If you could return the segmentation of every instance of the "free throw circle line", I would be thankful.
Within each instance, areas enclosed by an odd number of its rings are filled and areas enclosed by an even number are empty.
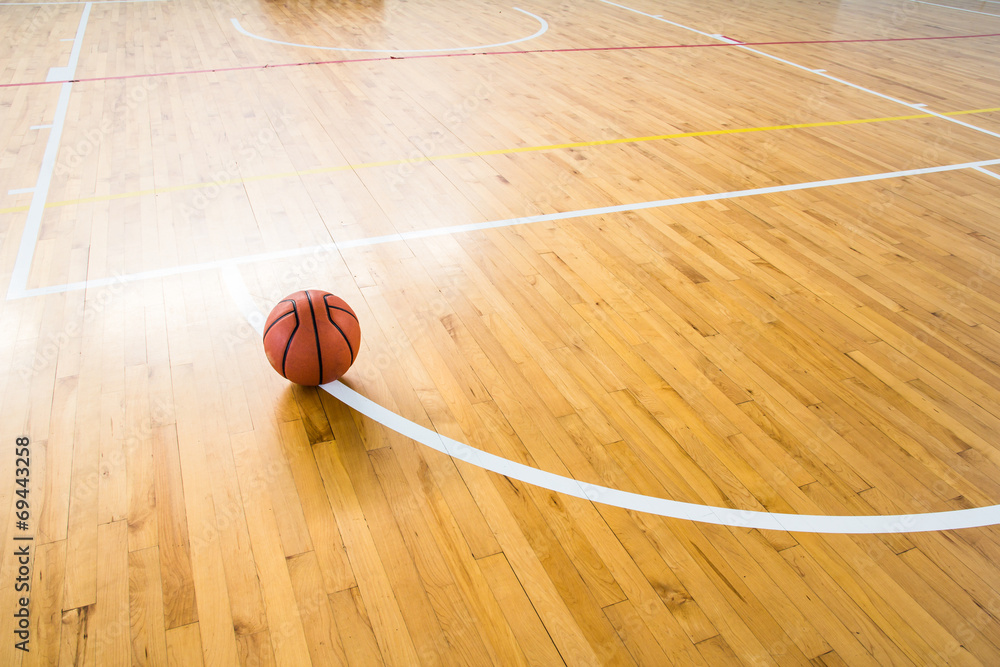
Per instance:
[[[381,53],[409,53],[465,51],[507,46],[537,38],[546,32],[549,27],[546,21],[541,17],[516,7],[515,10],[535,19],[540,24],[540,28],[532,35],[509,41],[494,44],[427,49],[367,49],[311,45],[281,41],[268,38],[254,34],[244,29],[236,18],[231,18],[231,22],[237,31],[246,36],[263,41],[279,45],[313,49],[352,52]]]
[[[424,445],[454,458],[504,476],[556,492],[616,507],[672,518],[732,527],[823,534],[875,534],[925,532],[979,527],[1000,524],[1000,505],[969,509],[915,514],[865,516],[809,515],[743,510],[677,501],[628,492],[585,482],[548,472],[488,453],[419,425],[363,396],[338,380],[319,387],[353,409],[385,427]],[[237,266],[228,266],[221,269],[223,282],[248,322],[262,336],[265,318],[250,296]]]

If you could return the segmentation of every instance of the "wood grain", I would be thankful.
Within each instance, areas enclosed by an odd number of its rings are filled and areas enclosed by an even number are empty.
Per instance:
[[[1000,535],[995,526],[914,534],[909,519],[878,535],[769,531],[689,522],[562,495],[433,451],[344,405],[319,388],[291,386],[271,368],[233,293],[241,291],[265,315],[283,296],[309,286],[330,290],[350,303],[361,320],[362,346],[343,383],[406,420],[493,455],[569,478],[651,497],[758,512],[861,516],[947,512],[1000,504],[1000,242],[998,165],[927,173],[930,168],[1000,159],[996,32],[1000,5],[907,3],[537,2],[518,11],[500,2],[225,3],[92,2],[62,124],[53,128],[62,83],[46,83],[50,68],[68,64],[84,5],[0,5],[0,293],[10,286],[25,228],[38,221],[24,297],[0,299],[0,448],[31,438],[30,530],[16,529],[15,457],[0,456],[0,537],[31,533],[31,654],[0,643],[4,665],[681,665],[992,665],[1000,663]],[[18,563],[7,547],[0,554],[0,632],[11,637]],[[720,198],[643,209],[636,204],[698,195]],[[267,39],[335,49],[285,46],[236,32],[231,19]],[[851,181],[787,191],[741,191],[833,180]],[[38,179],[49,184],[43,208],[29,211]],[[498,221],[499,227],[441,232],[439,228]],[[862,178],[906,169],[907,177]]]

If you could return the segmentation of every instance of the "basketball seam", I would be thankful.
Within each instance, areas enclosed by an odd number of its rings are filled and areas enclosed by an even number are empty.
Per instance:
[[[287,378],[286,369],[287,358],[291,344],[299,327],[300,321],[297,310],[297,305],[293,300],[289,300],[292,306],[292,312],[295,316],[295,325],[292,331],[288,337],[282,359],[282,376]]]
[[[272,328],[279,322],[290,315],[294,314],[294,309],[280,316],[273,322],[267,328],[264,332],[262,338],[266,339],[267,335]],[[294,302],[292,302],[294,308]]]
[[[318,326],[315,315],[315,311],[311,297],[310,292],[306,291],[307,299],[309,303],[314,327],[314,332],[316,344],[318,366],[319,378],[318,384],[323,384],[323,379],[324,371],[323,367],[321,345],[318,330]]]
[[[354,313],[347,309],[334,305],[326,304],[328,309],[331,308],[339,310],[349,315],[357,321],[357,317]]]
[[[353,350],[353,346],[351,345],[350,341],[340,326],[329,317],[329,311],[328,313],[328,317],[335,328],[340,332],[346,343],[348,347],[351,354],[351,363],[353,364],[355,354]]]
[[[327,315],[330,322],[341,334],[345,341],[349,349],[352,365],[355,358],[355,353],[350,341],[345,333],[342,329],[333,319],[330,313],[330,309],[334,308],[345,312],[349,312],[341,308],[327,304]]]

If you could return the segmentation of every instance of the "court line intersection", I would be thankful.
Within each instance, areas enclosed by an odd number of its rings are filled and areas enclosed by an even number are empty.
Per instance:
[[[326,253],[416,239],[503,228],[548,221],[565,220],[630,211],[660,208],[685,204],[811,189],[968,169],[972,170],[1000,164],[1000,158],[978,161],[832,179],[666,199],[577,210],[475,223],[439,227],[287,249],[127,274],[91,279],[58,285],[27,289],[7,296],[11,300],[161,278],[246,264],[284,259],[312,254],[319,255]]]
[[[608,0],[599,0],[603,3],[617,7],[713,39],[736,46],[741,49],[813,74],[828,80],[836,82],[854,89],[912,109],[924,111],[934,116],[993,137],[1000,138],[1000,134],[947,116],[941,113],[926,109],[926,104],[908,102],[854,83],[829,74],[825,70],[810,68],[780,57],[752,48],[748,44],[720,35],[707,33],[697,29],[665,18],[661,15],[654,15]]]
[[[47,81],[62,83],[54,116],[51,122],[46,124],[50,133],[46,145],[36,184],[31,188],[32,196],[8,287],[7,298],[16,297],[24,292],[27,283],[50,187],[55,168],[60,142],[66,119],[70,95],[73,85],[71,81],[75,74],[84,36],[92,6],[92,2],[86,2],[75,34],[68,65],[51,67],[48,72]]]
[[[606,505],[678,519],[738,528],[775,530],[821,534],[874,534],[927,532],[987,526],[1000,523],[1000,505],[969,509],[914,514],[861,516],[790,514],[736,509],[684,502],[633,493],[582,481],[549,472],[494,455],[443,435],[409,420],[374,402],[337,380],[319,387],[351,408],[387,428],[452,458],[504,476],[556,492]],[[223,282],[244,317],[259,335],[263,334],[264,316],[250,295],[237,267],[229,266],[221,271]]]

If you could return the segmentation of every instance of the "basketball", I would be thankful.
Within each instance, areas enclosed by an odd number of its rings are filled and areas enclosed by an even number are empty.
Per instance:
[[[265,353],[270,364],[282,376],[299,385],[315,386],[331,382],[341,377],[350,367],[356,358],[360,344],[360,326],[355,312],[345,301],[330,293],[319,290],[306,290],[293,293],[280,301],[272,310],[265,324],[263,339]]]

